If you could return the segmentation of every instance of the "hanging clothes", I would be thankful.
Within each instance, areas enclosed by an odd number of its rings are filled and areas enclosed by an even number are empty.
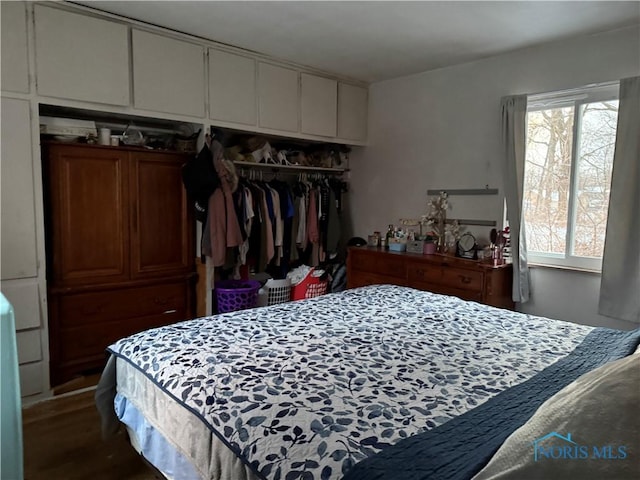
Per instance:
[[[237,189],[238,179],[232,164],[227,164],[223,157],[223,146],[216,140],[212,140],[211,145],[211,154],[214,167],[221,181],[221,189],[216,189],[209,199],[209,212],[207,220],[209,231],[210,247],[207,252],[212,258],[214,267],[223,266],[228,263],[227,258],[227,249],[240,246],[243,242],[243,238],[239,223],[233,196],[233,192]],[[206,145],[203,149],[208,148]]]
[[[326,252],[330,254],[334,254],[337,253],[338,248],[341,236],[341,223],[337,206],[336,192],[331,188],[329,190],[329,199],[327,215]]]
[[[303,263],[313,266],[318,266],[333,256],[339,247],[341,231],[340,222],[340,191],[325,178],[317,178],[311,182],[301,176],[297,181],[289,182],[276,178],[267,181],[241,177],[237,191],[230,196],[225,195],[225,189],[212,196],[210,209],[213,213],[208,226],[212,255],[218,267],[224,256],[221,244],[225,245],[226,253],[234,252],[233,262],[237,266],[246,265],[245,271],[267,272],[275,278],[285,278],[291,267]],[[225,180],[229,193],[233,187],[233,179]],[[234,216],[239,227],[237,232],[230,216]],[[223,170],[221,178],[226,176]]]

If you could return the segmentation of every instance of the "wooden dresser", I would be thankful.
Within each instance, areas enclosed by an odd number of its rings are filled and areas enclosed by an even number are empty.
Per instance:
[[[436,254],[429,255],[401,252],[392,252],[372,247],[350,247],[347,259],[347,287],[352,288],[375,284],[392,284],[412,287],[417,289],[456,296],[466,300],[470,300],[502,308],[514,309],[514,304],[511,298],[512,286],[512,268],[511,264],[497,266],[484,262],[459,258],[453,256]]]
[[[43,144],[43,159],[45,186],[45,205],[51,385],[58,385],[80,375],[101,369],[106,361],[105,348],[120,338],[150,328],[192,318],[195,312],[194,285],[195,278],[193,220],[181,178],[181,167],[187,158],[185,154],[151,151],[138,148],[98,146],[74,144]]]

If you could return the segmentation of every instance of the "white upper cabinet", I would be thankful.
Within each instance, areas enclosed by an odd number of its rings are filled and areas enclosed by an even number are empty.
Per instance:
[[[256,63],[255,59],[209,48],[209,96],[210,110],[209,119],[248,125],[257,125],[256,102]]]
[[[35,29],[37,90],[40,95],[116,105],[130,105],[128,28],[126,25],[36,4],[35,9]]]
[[[337,82],[338,81],[309,74],[301,73],[301,132],[303,133],[331,137],[335,137],[337,132]]]
[[[345,140],[366,141],[367,135],[368,95],[368,91],[366,88],[343,83],[339,83],[338,88],[338,137]]]
[[[29,93],[27,30],[26,10],[24,2],[6,2],[1,2],[1,54],[3,66],[1,70],[1,87],[3,91],[7,91],[25,93]]]
[[[30,106],[29,101],[5,98],[1,99],[1,155],[0,159],[1,183],[0,199],[1,239],[1,276],[2,280],[37,276],[36,236],[35,225],[31,127]]]
[[[260,62],[258,75],[259,91],[259,127],[292,132],[298,132],[298,115],[300,102],[299,91],[299,75],[298,71],[266,63]]]
[[[204,116],[205,97],[204,50],[202,46],[147,32],[133,29],[132,34],[133,78],[134,106],[140,109],[199,117]]]

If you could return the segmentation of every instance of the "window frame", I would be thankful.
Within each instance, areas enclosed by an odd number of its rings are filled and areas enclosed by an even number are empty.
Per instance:
[[[530,112],[559,108],[573,107],[573,122],[570,179],[569,180],[569,195],[567,207],[567,228],[564,254],[527,251],[529,264],[596,272],[602,272],[602,258],[578,256],[572,254],[574,240],[577,209],[576,201],[578,169],[577,148],[580,144],[580,139],[583,113],[581,106],[590,103],[619,100],[619,82],[612,82],[604,84],[594,85],[576,89],[532,95],[527,96],[527,107],[525,119],[525,132],[528,132],[528,121]],[[525,165],[523,172],[526,168],[526,149],[525,152]],[[526,228],[523,211],[523,222]]]

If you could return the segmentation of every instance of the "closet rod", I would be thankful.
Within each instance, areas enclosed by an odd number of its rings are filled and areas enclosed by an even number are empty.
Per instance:
[[[289,165],[271,164],[240,161],[235,161],[234,164],[238,167],[246,167],[262,169],[266,169],[283,173],[284,172],[306,172],[313,173],[313,172],[339,175],[349,170],[347,169],[341,168],[316,167],[297,165]]]

